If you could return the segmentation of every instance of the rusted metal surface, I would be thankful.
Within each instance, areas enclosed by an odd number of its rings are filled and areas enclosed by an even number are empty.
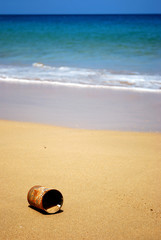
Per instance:
[[[61,193],[58,190],[50,188],[43,187],[39,185],[35,185],[37,186],[33,186],[29,191],[27,197],[27,199],[30,205],[42,210],[43,210],[49,213],[54,213],[60,210],[62,206],[63,202],[63,197]]]

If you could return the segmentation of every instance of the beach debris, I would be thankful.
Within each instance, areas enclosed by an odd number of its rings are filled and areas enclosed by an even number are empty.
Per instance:
[[[48,188],[38,185],[35,186],[33,186],[29,191],[27,197],[29,204],[35,208],[40,209],[48,213],[54,213],[58,212],[61,208],[63,204],[63,197],[59,190]]]

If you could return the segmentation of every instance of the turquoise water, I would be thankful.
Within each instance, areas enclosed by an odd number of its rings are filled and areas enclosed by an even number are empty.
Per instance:
[[[161,15],[60,15],[44,16],[0,16],[0,81],[12,81],[34,83],[39,82],[47,84],[56,84],[81,86],[108,87],[118,87],[150,89],[161,89]]]

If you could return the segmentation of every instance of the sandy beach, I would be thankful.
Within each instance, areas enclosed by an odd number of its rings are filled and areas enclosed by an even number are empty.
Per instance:
[[[77,4],[72,1],[63,14],[64,3],[60,1],[47,1],[43,3],[36,1],[25,1],[21,4],[17,1],[10,5],[6,0],[4,4],[6,10],[1,9],[0,20],[0,163],[1,191],[0,205],[1,209],[0,226],[0,239],[5,240],[112,240],[161,240],[161,70],[160,66],[161,60],[161,15],[155,13],[149,4],[150,11],[142,12],[141,8],[148,4],[117,4],[107,1],[81,2]],[[52,213],[59,208],[64,197],[63,207],[55,214],[48,214],[44,211],[37,210],[30,206],[27,200],[27,194],[31,199],[33,194],[28,192],[34,185],[40,185],[45,187],[59,190],[62,194],[56,191],[46,194],[40,206]],[[57,197],[53,204],[49,200],[55,192]],[[74,13],[79,10],[81,14]]]
[[[161,176],[160,172],[161,164],[161,133],[128,132],[93,130],[85,130],[59,127],[30,123],[6,121],[0,120],[0,155],[1,159],[0,163],[1,187],[1,222],[0,226],[1,230],[1,239],[92,239],[119,240],[124,239],[157,240],[161,239],[161,193],[160,188]],[[58,189],[64,195],[64,203],[61,212],[53,215],[45,215],[30,208],[27,201],[27,193],[30,188],[37,184]]]
[[[6,82],[0,82],[0,119],[7,120],[42,123],[58,126],[82,129],[112,130],[131,131],[154,132],[161,132],[161,91],[155,91],[133,90],[121,88],[108,88],[104,89],[83,87],[71,87],[41,84],[31,84],[15,82],[8,83]]]

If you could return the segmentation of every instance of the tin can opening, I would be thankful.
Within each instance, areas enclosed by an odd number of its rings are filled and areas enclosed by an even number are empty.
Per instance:
[[[63,197],[61,193],[57,190],[49,190],[48,193],[47,191],[43,197],[42,203],[43,205],[44,210],[49,213],[54,213],[60,210],[61,207],[63,202]]]

